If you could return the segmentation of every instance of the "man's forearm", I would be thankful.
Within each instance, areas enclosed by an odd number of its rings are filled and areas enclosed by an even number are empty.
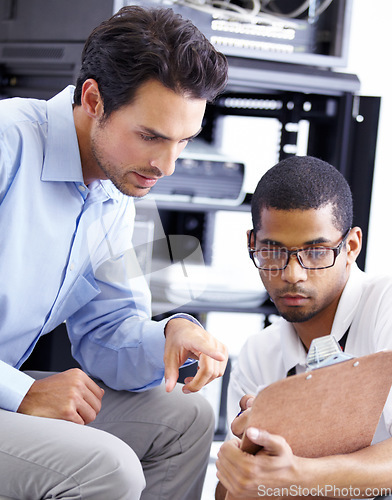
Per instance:
[[[392,438],[350,454],[331,456],[314,459],[299,459],[299,467],[301,479],[299,484],[305,494],[308,490],[311,494],[319,491],[322,496],[361,498],[366,497],[383,496],[392,494]]]
[[[233,497],[247,498],[268,497],[301,497],[305,496],[318,497],[359,498],[389,495],[392,488],[392,438],[380,443],[350,454],[332,456],[317,458],[304,458],[295,456],[287,443],[281,436],[274,435],[252,428],[247,430],[247,434],[255,444],[262,446],[262,450],[255,455],[251,455],[241,450],[239,440],[229,440],[223,444],[218,454],[217,466],[219,479]]]

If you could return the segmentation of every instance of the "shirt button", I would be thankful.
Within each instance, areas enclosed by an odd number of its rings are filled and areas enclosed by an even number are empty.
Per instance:
[[[87,188],[83,185],[79,185],[78,188],[81,192],[84,192],[86,189]]]
[[[75,269],[75,264],[76,263],[72,262],[69,267],[69,270],[72,271]]]

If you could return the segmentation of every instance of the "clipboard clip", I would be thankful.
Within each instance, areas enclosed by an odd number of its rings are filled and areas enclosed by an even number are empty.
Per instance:
[[[306,360],[307,371],[316,369],[342,362],[353,358],[353,356],[344,352],[341,348],[335,337],[331,335],[324,336],[314,339],[311,343]]]

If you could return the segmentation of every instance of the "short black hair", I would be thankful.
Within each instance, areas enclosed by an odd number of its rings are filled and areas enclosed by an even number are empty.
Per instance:
[[[347,181],[337,169],[323,160],[309,156],[292,156],[280,162],[266,172],[260,180],[252,197],[251,207],[254,230],[258,231],[262,225],[261,214],[262,208],[273,208],[279,210],[299,210],[317,209],[331,204],[333,208],[333,222],[336,228],[343,233],[353,226],[353,203],[351,190]]]
[[[81,67],[75,90],[74,101],[76,105],[80,105],[83,82],[90,78],[97,80],[104,107],[104,118],[108,118],[111,113],[124,105],[131,103],[136,92],[142,84],[154,79],[175,92],[190,98],[203,99],[210,102],[223,92],[227,82],[228,64],[225,56],[216,50],[208,40],[193,24],[169,8],[145,8],[133,5],[121,8],[117,13],[94,29],[88,38],[83,49]]]

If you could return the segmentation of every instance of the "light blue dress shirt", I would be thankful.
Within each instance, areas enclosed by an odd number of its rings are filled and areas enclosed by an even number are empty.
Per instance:
[[[73,87],[68,87],[49,101],[16,98],[0,100],[0,407],[15,412],[34,380],[18,369],[30,354],[39,338],[66,320],[74,357],[89,374],[97,377],[113,389],[145,390],[159,384],[163,378],[164,327],[167,321],[151,322],[150,294],[132,250],[131,239],[135,212],[133,200],[119,192],[110,181],[96,181],[88,186],[84,185],[76,132],[72,114]]]

